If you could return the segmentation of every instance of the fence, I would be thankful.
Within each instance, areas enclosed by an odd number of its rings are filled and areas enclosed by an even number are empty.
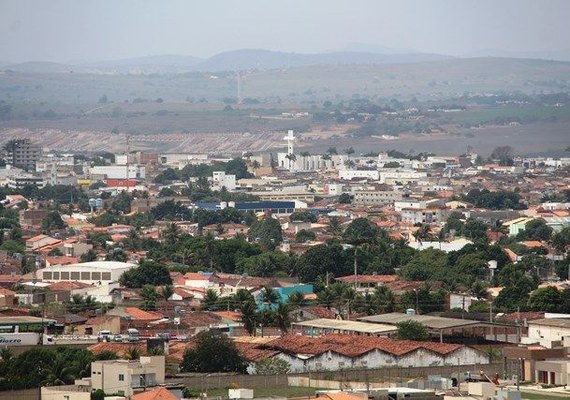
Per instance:
[[[315,372],[286,375],[231,375],[223,374],[186,376],[167,379],[168,383],[178,383],[203,392],[209,389],[236,386],[244,388],[288,387],[288,377],[294,376],[305,377],[317,380],[335,380],[345,382],[351,381],[368,382],[390,382],[397,383],[416,378],[426,378],[431,375],[437,375],[445,377],[455,376],[460,379],[467,370],[477,375],[482,369],[487,376],[492,377],[498,373],[502,378],[504,371],[509,377],[518,372],[518,365],[515,360],[504,363],[483,364],[452,366],[415,367],[410,368],[394,367],[375,369],[350,369],[339,371]]]
[[[36,388],[34,389],[29,389],[10,391],[0,391],[0,400],[40,400],[41,398],[40,392],[40,388]]]

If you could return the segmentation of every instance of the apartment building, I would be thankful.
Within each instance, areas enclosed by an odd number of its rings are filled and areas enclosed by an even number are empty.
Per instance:
[[[165,356],[149,356],[147,357],[140,357],[140,360],[113,360],[97,361],[92,363],[91,382],[92,386],[92,390],[100,389],[107,393],[116,393],[123,396],[130,396],[147,388],[159,385],[164,384],[165,380]]]
[[[7,157],[12,166],[30,171],[34,171],[36,167],[36,163],[40,160],[42,153],[42,148],[38,145],[33,143],[28,139],[17,139],[10,142],[7,148]]]
[[[402,193],[393,191],[362,190],[354,191],[354,204],[359,205],[381,206],[392,205],[394,204],[394,202],[402,199]]]

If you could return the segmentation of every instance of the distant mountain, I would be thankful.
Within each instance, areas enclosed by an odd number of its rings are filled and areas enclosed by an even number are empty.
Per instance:
[[[274,51],[258,49],[244,49],[220,53],[207,59],[202,59],[190,56],[164,55],[84,63],[72,65],[44,62],[33,62],[8,65],[6,69],[28,73],[66,73],[70,72],[103,73],[175,73],[196,71],[207,72],[255,69],[264,70],[268,69],[325,65],[375,65],[397,63],[411,63],[448,60],[452,57],[437,54],[419,53],[388,53],[357,51],[351,50],[312,54],[308,54]],[[360,48],[355,44],[354,49]],[[385,51],[393,51],[386,48]]]
[[[322,65],[348,65],[352,64],[369,65],[395,63],[410,63],[445,60],[453,57],[434,54],[426,54],[422,53],[412,54],[383,54],[351,51],[310,54],[291,53],[257,49],[245,49],[220,53],[195,66],[199,71],[216,71],[250,69],[272,69],[277,68]]]
[[[570,61],[570,49],[563,50],[549,51],[512,51],[496,49],[486,49],[468,53],[461,56],[470,58],[475,57],[491,57],[514,58],[536,59],[562,61]]]
[[[387,47],[380,45],[356,42],[351,42],[339,51],[346,52],[359,52],[381,54],[387,54],[391,55],[400,54],[418,54],[418,52],[410,50],[404,49],[399,49]]]

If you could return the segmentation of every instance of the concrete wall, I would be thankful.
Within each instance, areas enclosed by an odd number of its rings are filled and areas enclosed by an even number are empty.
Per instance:
[[[66,386],[59,387],[41,387],[41,399],[44,400],[90,400],[91,396],[90,391],[84,392],[70,389],[66,389]]]

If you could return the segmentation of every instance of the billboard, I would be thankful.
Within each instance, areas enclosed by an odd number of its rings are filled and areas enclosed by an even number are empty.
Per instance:
[[[9,346],[35,345],[40,343],[40,333],[0,333],[0,347]]]

